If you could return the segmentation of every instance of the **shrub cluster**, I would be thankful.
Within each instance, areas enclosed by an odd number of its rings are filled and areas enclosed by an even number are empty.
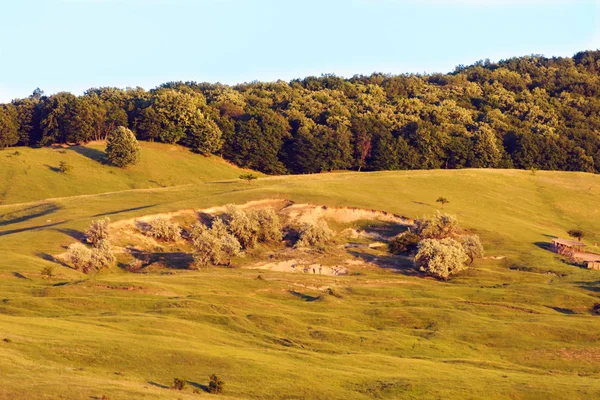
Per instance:
[[[88,273],[112,266],[117,261],[109,238],[109,233],[108,226],[110,221],[108,217],[104,219],[93,221],[88,228],[85,234],[87,242],[93,245],[91,249],[84,244],[79,242],[71,244],[68,248],[67,252],[67,256],[72,266],[77,270]]]
[[[176,223],[170,221],[164,217],[156,217],[149,222],[149,229],[147,232],[148,235],[154,238],[159,240],[171,242],[176,241],[181,237],[181,227]]]
[[[453,238],[445,238],[443,239],[424,239],[419,243],[418,252],[415,258],[416,266],[422,271],[447,280],[449,276],[466,269],[466,263],[469,259],[461,244]]]
[[[241,251],[241,246],[236,237],[229,233],[225,224],[221,218],[217,218],[213,222],[210,230],[203,223],[198,223],[193,227],[190,235],[191,237],[195,255],[196,264],[200,266],[215,265],[229,265],[232,258],[238,255]]]
[[[202,223],[195,224],[190,231],[190,238],[194,247],[195,257],[197,265],[229,265],[232,258],[241,253],[242,249],[252,249],[260,242],[268,243],[280,241],[282,237],[282,230],[279,218],[273,209],[267,209],[249,212],[235,206],[231,205],[226,207],[226,212],[222,218],[216,218],[212,223],[210,229]]]
[[[483,257],[484,250],[478,235],[465,235],[460,228],[456,217],[438,211],[435,215],[421,218],[415,222],[415,226],[410,230],[399,235],[392,239],[388,245],[390,252],[398,254],[410,254],[416,251],[415,260],[415,265],[422,271],[445,280],[451,275],[466,269],[468,264],[472,263],[475,259]]]
[[[214,374],[212,374],[209,378],[209,382],[208,389],[209,393],[214,394],[219,394],[223,392],[224,385],[225,385],[224,381]]]
[[[93,221],[88,228],[85,233],[86,241],[94,246],[103,240],[107,240],[109,237],[109,230],[110,218],[106,216],[105,218]]]
[[[334,232],[329,227],[326,221],[321,219],[314,223],[305,225],[301,230],[299,239],[294,246],[298,248],[307,247],[323,247],[334,238]]]

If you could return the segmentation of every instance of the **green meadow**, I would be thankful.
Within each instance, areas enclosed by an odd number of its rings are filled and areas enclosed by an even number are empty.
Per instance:
[[[123,171],[103,164],[102,146],[39,149],[11,148],[0,152],[0,398],[17,399],[191,399],[216,396],[205,392],[209,374],[216,374],[226,382],[222,398],[287,399],[453,398],[485,399],[587,399],[600,397],[600,318],[592,309],[600,300],[600,272],[569,265],[546,249],[550,239],[576,227],[585,231],[588,245],[600,242],[600,176],[585,173],[503,170],[435,170],[263,177],[249,184],[237,178],[243,171],[215,157],[206,158],[179,147],[143,143],[142,164]],[[237,268],[165,269],[157,273],[134,274],[117,267],[89,276],[52,262],[52,256],[63,252],[93,220],[108,215],[113,222],[151,214],[266,199],[281,199],[333,206],[348,206],[382,210],[413,218],[436,212],[438,196],[450,199],[443,211],[457,215],[462,226],[480,235],[489,258],[478,260],[469,269],[445,283],[407,269],[357,269],[347,276],[326,276],[260,271]],[[189,381],[184,391],[169,389],[175,377]],[[40,269],[55,265],[55,278],[43,279]],[[60,161],[68,161],[74,168],[65,174],[56,171]],[[334,288],[336,297],[321,288]]]

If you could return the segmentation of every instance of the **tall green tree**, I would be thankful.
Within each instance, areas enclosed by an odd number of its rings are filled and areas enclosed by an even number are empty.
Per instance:
[[[107,142],[106,153],[106,157],[111,164],[121,168],[125,168],[129,165],[133,165],[139,163],[141,148],[134,135],[129,129],[121,126],[117,128],[109,134]]]

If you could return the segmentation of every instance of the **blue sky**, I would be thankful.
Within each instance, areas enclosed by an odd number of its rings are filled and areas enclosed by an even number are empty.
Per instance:
[[[469,64],[484,58],[496,60],[513,56],[532,54],[571,56],[579,50],[600,48],[600,1],[584,0],[278,0],[6,0],[0,7],[0,101],[27,96],[38,86],[48,94],[64,90],[80,95],[86,88],[102,86],[141,86],[148,89],[166,81],[187,80],[232,83],[256,80],[290,79],[326,73],[348,76],[358,73],[449,72],[458,64]]]

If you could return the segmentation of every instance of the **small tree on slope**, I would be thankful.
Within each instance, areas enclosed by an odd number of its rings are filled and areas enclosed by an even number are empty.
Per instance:
[[[124,168],[129,165],[133,165],[138,163],[140,158],[140,146],[131,130],[121,126],[120,126],[109,134],[107,144],[106,152],[108,161],[117,167]]]

